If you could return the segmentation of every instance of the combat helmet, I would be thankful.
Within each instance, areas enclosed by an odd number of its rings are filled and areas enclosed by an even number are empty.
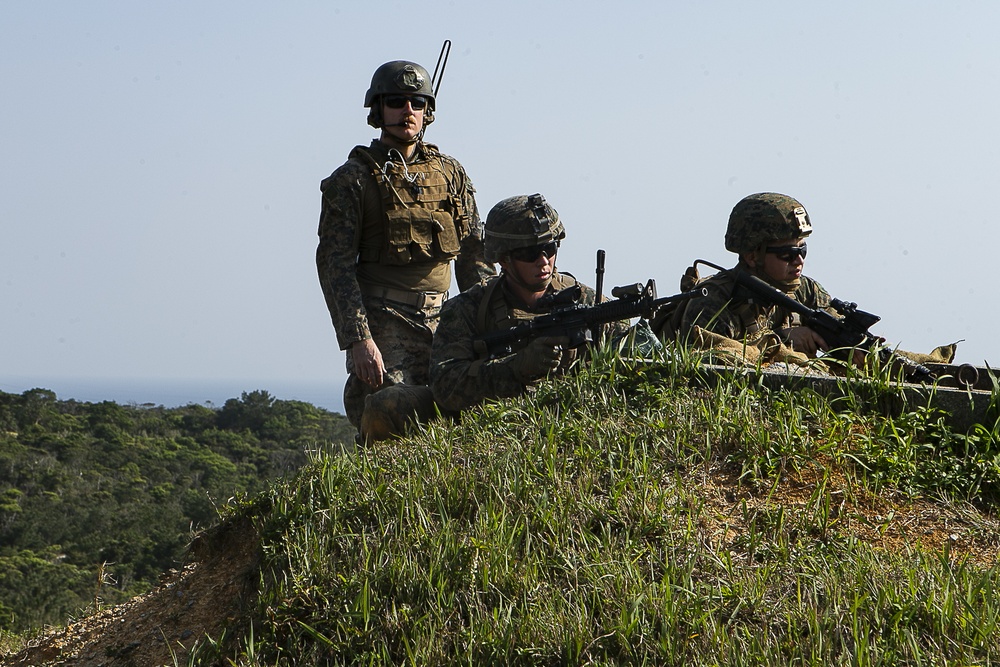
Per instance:
[[[795,199],[786,195],[775,193],[757,193],[746,197],[736,204],[731,213],[725,237],[725,246],[727,250],[739,254],[751,252],[770,242],[785,239],[791,239],[809,236],[813,230],[808,214],[803,206]]]
[[[399,94],[410,95],[421,95],[428,98],[428,105],[424,113],[424,126],[429,125],[434,120],[435,98],[430,77],[425,68],[411,61],[398,60],[385,63],[374,72],[369,89],[366,93],[364,106],[369,109],[368,124],[378,129],[382,124],[380,98],[385,95]]]
[[[485,225],[484,254],[487,262],[497,263],[512,250],[561,241],[565,236],[565,230],[555,209],[549,205],[541,194],[512,196],[499,202],[489,212]]]

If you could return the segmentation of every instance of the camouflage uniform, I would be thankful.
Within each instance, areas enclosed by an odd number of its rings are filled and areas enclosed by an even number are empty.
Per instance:
[[[773,279],[763,268],[765,254],[789,248],[770,248],[773,243],[805,239],[813,230],[810,218],[804,207],[794,198],[778,193],[764,192],[746,196],[732,209],[725,237],[725,249],[739,255],[740,261],[734,269],[724,270],[705,280],[699,280],[697,263],[711,264],[700,260],[687,270],[681,281],[682,291],[696,286],[708,289],[708,295],[690,300],[673,311],[665,309],[654,317],[652,328],[661,338],[677,338],[694,346],[719,352],[722,357],[749,363],[781,361],[821,368],[812,362],[813,351],[794,350],[789,329],[802,326],[799,316],[779,306],[762,303],[747,289],[737,283],[732,273],[738,271],[753,275],[811,309],[825,310],[839,320],[842,316],[832,307],[830,294],[813,279],[800,275],[792,279]],[[934,358],[950,358],[954,351],[953,346],[944,346],[931,353]],[[805,258],[805,243],[783,260],[789,262],[796,256]],[[912,358],[929,356],[899,351]],[[756,270],[750,266],[758,256]]]
[[[462,290],[495,273],[483,257],[482,227],[474,197],[474,187],[458,161],[439,152],[435,145],[419,142],[412,158],[407,162],[378,139],[369,146],[355,148],[347,162],[321,183],[322,207],[316,260],[320,281],[341,350],[347,350],[353,343],[372,338],[379,348],[386,368],[387,383],[427,384],[430,347],[441,307],[452,281],[451,258],[455,260],[455,277]],[[392,227],[390,195],[419,202],[428,196],[419,186],[405,183],[413,171],[446,184],[447,192],[438,193],[442,210],[453,212],[454,235],[441,220],[441,210],[434,211],[433,227],[420,236],[417,221],[405,228],[402,242],[398,226]],[[345,412],[353,424],[359,426],[365,397],[375,390],[355,377],[352,356],[347,354],[348,379],[344,391]],[[389,187],[379,184],[378,173],[389,176]],[[394,207],[406,214],[407,202]],[[445,238],[442,227],[450,234]]]
[[[510,328],[549,311],[530,311],[506,286],[506,278],[502,275],[478,285],[445,303],[431,353],[431,388],[436,402],[443,411],[457,412],[489,399],[517,396],[533,389],[534,384],[526,384],[518,377],[511,364],[519,348],[514,349],[511,354],[491,360],[484,350],[477,349],[476,339],[489,332]],[[578,284],[571,275],[555,273],[547,291],[551,293]],[[580,303],[590,306],[595,305],[595,291],[581,283],[582,292]],[[564,372],[576,358],[576,350],[565,350],[558,373]],[[606,335],[626,330],[623,323],[607,325]]]
[[[804,276],[792,280],[774,281],[759,266],[756,270],[747,263],[747,256],[758,252],[763,257],[769,243],[785,239],[803,239],[812,234],[812,225],[805,208],[796,200],[786,195],[766,192],[747,196],[737,203],[730,215],[725,237],[725,248],[741,257],[735,269],[724,270],[704,280],[698,278],[697,263],[688,269],[681,281],[682,292],[699,286],[708,290],[707,296],[696,297],[679,305],[675,310],[666,309],[656,315],[651,325],[655,333],[664,339],[675,338],[694,344],[700,343],[700,335],[695,335],[695,328],[730,339],[737,348],[745,344],[764,354],[791,352],[785,328],[801,326],[800,317],[783,308],[758,302],[748,290],[737,283],[732,274],[736,270],[754,275],[810,308],[823,309],[836,314],[830,307],[831,296],[816,281]]]
[[[738,269],[750,273],[750,268],[742,264],[734,269],[723,271],[698,283],[698,287],[706,288],[708,293],[680,304],[667,321],[654,322],[654,329],[661,337],[685,339],[696,325],[711,332],[752,345],[764,353],[775,345],[775,335],[783,343],[789,342],[781,338],[779,331],[801,325],[800,316],[781,307],[757,302],[747,289],[737,284],[730,272]],[[810,308],[826,310],[832,314],[837,314],[830,306],[831,296],[817,281],[802,275],[800,285],[788,295]]]

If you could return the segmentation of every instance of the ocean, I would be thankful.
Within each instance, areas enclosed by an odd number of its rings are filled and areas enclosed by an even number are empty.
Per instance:
[[[344,413],[343,400],[343,378],[333,378],[328,382],[304,382],[292,380],[257,381],[235,380],[121,379],[53,378],[0,377],[0,391],[17,395],[36,387],[53,391],[60,400],[74,400],[92,403],[111,401],[124,405],[142,405],[149,404],[166,407],[177,407],[192,404],[221,408],[228,399],[239,399],[244,392],[265,391],[277,399],[302,401],[333,412]]]

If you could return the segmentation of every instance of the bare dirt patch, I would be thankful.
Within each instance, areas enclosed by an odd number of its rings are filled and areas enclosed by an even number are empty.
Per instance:
[[[186,658],[193,645],[208,636],[218,640],[227,629],[241,626],[247,604],[254,594],[259,562],[259,539],[247,521],[223,525],[203,535],[192,544],[190,563],[180,570],[172,570],[162,575],[160,583],[153,591],[40,636],[19,652],[6,658],[3,664],[13,667],[69,666],[80,667],[150,667],[163,665],[186,664]]]
[[[996,516],[983,513],[969,505],[942,502],[921,498],[910,498],[898,492],[875,493],[854,485],[839,471],[823,466],[790,472],[771,488],[751,489],[733,474],[715,473],[704,480],[705,500],[717,544],[727,545],[747,527],[742,508],[746,506],[751,512],[778,508],[824,515],[830,536],[849,537],[890,552],[902,552],[908,549],[921,549],[934,552],[947,552],[952,562],[965,561],[981,567],[994,567],[1000,556],[1000,521]]]

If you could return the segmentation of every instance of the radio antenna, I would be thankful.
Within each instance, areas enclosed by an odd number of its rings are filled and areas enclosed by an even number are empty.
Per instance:
[[[451,46],[451,40],[445,39],[439,57],[432,76],[431,86],[436,99],[443,77],[444,72],[450,52]]]

